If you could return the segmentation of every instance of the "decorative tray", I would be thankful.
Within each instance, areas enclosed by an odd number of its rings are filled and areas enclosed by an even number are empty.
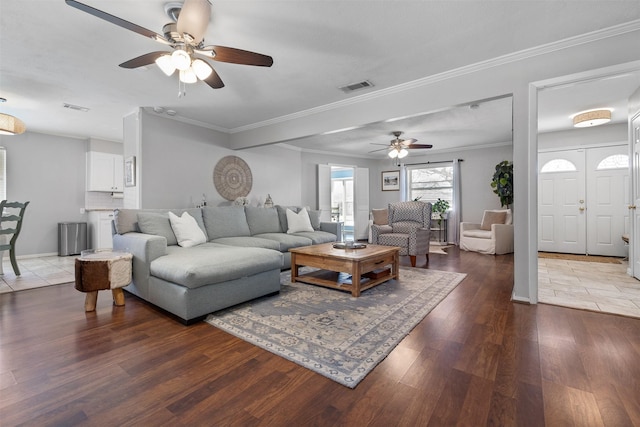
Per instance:
[[[365,248],[368,246],[366,244],[360,243],[354,243],[352,247],[348,247],[346,243],[340,242],[338,243],[333,244],[333,248],[340,249],[360,249]]]

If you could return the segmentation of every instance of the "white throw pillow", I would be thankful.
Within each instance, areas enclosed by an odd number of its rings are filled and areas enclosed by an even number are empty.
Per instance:
[[[301,232],[313,232],[314,230],[311,224],[309,216],[307,210],[304,208],[297,213],[295,213],[291,210],[287,208],[286,212],[288,227],[287,233],[290,234]]]
[[[206,242],[206,236],[193,217],[186,212],[183,212],[182,216],[180,217],[169,211],[169,217],[172,229],[180,246],[185,247],[192,247]]]

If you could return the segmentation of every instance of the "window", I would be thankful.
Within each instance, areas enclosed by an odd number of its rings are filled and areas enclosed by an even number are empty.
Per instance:
[[[629,166],[629,159],[627,155],[619,154],[615,154],[617,155],[612,155],[607,157],[600,162],[595,170],[616,169],[627,169]]]
[[[6,200],[6,151],[4,147],[0,147],[0,200]]]
[[[567,172],[568,172],[577,170],[576,166],[571,162],[565,159],[553,159],[544,164],[539,172],[542,173]]]
[[[421,166],[407,169],[407,185],[409,200],[414,200],[419,197],[421,201],[435,203],[438,198],[448,201],[451,207],[453,205],[453,166]]]

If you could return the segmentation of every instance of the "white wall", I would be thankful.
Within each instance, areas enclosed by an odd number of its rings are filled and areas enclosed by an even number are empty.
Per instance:
[[[58,238],[57,231],[59,222],[87,222],[87,215],[79,212],[85,205],[85,172],[87,144],[86,140],[42,134],[28,131],[23,134],[14,136],[0,136],[0,144],[6,148],[7,162],[7,199],[14,201],[31,201],[26,211],[22,230],[16,245],[17,256],[39,254],[58,254]]]
[[[125,156],[138,152],[138,182],[141,208],[168,208],[193,206],[201,201],[203,193],[209,206],[227,205],[231,203],[220,196],[215,188],[213,180],[213,171],[220,158],[231,155],[241,157],[248,165],[252,174],[252,189],[248,196],[253,205],[262,204],[269,193],[275,204],[300,204],[302,191],[301,180],[301,156],[299,151],[275,146],[261,147],[238,151],[227,149],[228,135],[217,131],[149,113],[142,109],[137,113],[140,133],[139,149],[136,141],[129,141],[125,132]],[[125,206],[136,206],[126,200],[137,196],[133,192],[125,191]],[[137,121],[135,115],[126,120]]]
[[[628,139],[628,127],[626,123],[620,123],[616,124],[609,124],[591,128],[577,128],[564,131],[541,133],[538,136],[538,150],[568,149],[594,145],[606,145],[612,143],[627,143]]]

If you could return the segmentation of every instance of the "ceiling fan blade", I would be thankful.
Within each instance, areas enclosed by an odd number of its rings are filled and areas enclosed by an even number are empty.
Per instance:
[[[237,64],[258,66],[271,67],[273,63],[273,57],[257,53],[239,49],[221,46],[211,46],[215,52],[215,56],[211,58],[217,61]]]
[[[387,150],[387,148],[381,148],[383,149],[372,150],[374,151],[370,151],[367,153],[373,153],[381,151]]]
[[[221,79],[215,70],[212,67],[212,71],[210,75],[205,79],[203,81],[207,84],[213,89],[217,89],[221,88],[225,86]]]
[[[211,16],[211,6],[208,0],[185,0],[178,16],[177,27],[177,31],[181,34],[188,34],[192,37],[195,44],[199,44],[203,39]]]
[[[417,139],[412,138],[410,139],[404,140],[401,142],[405,145],[411,145],[418,141],[417,140]]]
[[[405,148],[410,149],[426,149],[431,148],[434,146],[430,144],[412,144],[410,145],[405,147]]]
[[[138,25],[117,17],[115,16],[74,0],[65,0],[68,5],[84,12],[131,31],[152,39],[166,42],[166,39],[161,35]]]
[[[169,52],[159,51],[155,51],[157,52],[153,52],[145,54],[125,62],[119,65],[120,67],[130,69],[137,68],[142,66],[149,65],[154,63],[156,59],[165,54],[169,54]]]

